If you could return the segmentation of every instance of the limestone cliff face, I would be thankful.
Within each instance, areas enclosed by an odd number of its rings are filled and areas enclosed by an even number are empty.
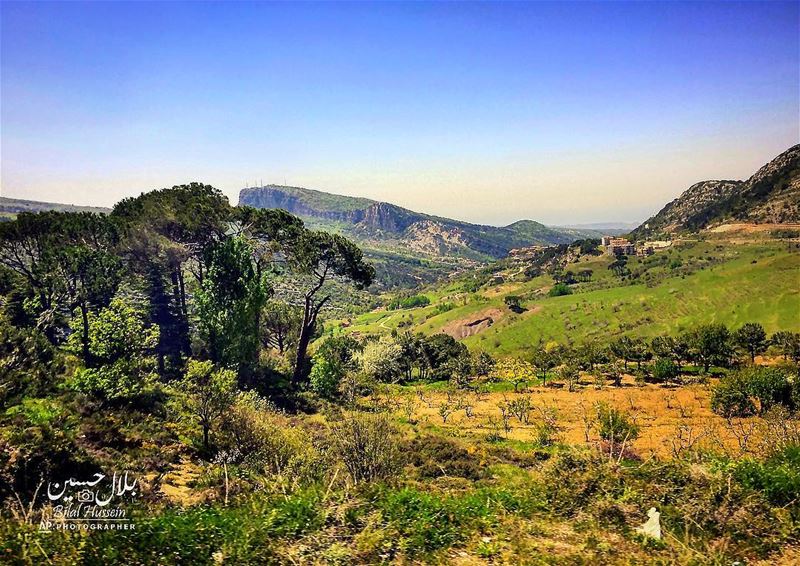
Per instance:
[[[646,237],[652,234],[663,232],[671,233],[697,230],[728,222],[779,223],[800,223],[800,145],[795,145],[765,165],[746,181],[723,180],[703,181],[693,185],[632,233],[636,237]]]
[[[260,208],[280,208],[304,218],[318,227],[340,231],[360,242],[399,251],[439,257],[446,256],[474,260],[504,257],[510,249],[533,244],[550,244],[570,242],[581,237],[598,237],[599,234],[570,229],[548,227],[533,221],[520,221],[506,227],[484,226],[415,212],[389,203],[360,198],[343,196],[297,187],[268,185],[263,187],[243,189],[240,193],[239,204]]]
[[[432,255],[444,256],[453,254],[470,247],[470,240],[463,230],[445,226],[432,220],[422,220],[411,225],[404,235],[404,241],[415,251]]]
[[[361,218],[354,221],[363,224],[368,227],[394,233],[400,233],[404,231],[411,225],[419,219],[418,215],[394,205],[382,202],[376,202],[363,211]]]

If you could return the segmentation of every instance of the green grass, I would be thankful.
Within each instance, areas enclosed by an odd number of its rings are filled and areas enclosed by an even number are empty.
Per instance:
[[[632,271],[643,270],[651,284],[626,284],[607,269],[609,257],[593,257],[570,266],[572,270],[594,269],[593,282],[575,285],[575,294],[553,298],[534,295],[535,291],[553,283],[549,276],[540,276],[529,281],[505,283],[499,291],[493,286],[471,295],[458,294],[459,283],[423,290],[434,303],[424,308],[393,312],[376,311],[357,318],[350,330],[368,334],[389,332],[401,324],[411,322],[406,328],[429,334],[439,332],[449,323],[467,319],[491,307],[505,313],[488,329],[463,341],[471,348],[501,355],[520,355],[538,341],[580,342],[591,338],[604,342],[620,335],[650,337],[663,333],[675,333],[706,323],[719,322],[734,328],[748,322],[760,322],[769,333],[781,330],[800,331],[800,254],[788,249],[785,242],[760,242],[722,246],[713,242],[701,242],[663,253],[670,263],[677,260],[682,266],[671,270],[664,260],[632,258],[628,264]],[[511,293],[530,298],[522,304],[528,310],[521,314],[511,313],[503,303],[503,297]],[[455,306],[451,310],[436,315],[436,304],[451,301]]]

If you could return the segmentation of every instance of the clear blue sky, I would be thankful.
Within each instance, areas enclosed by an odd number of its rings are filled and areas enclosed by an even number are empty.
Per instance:
[[[555,223],[643,219],[695,181],[710,178],[742,178],[798,140],[800,23],[797,2],[699,3],[154,3],[2,2],[1,10],[2,196],[105,205],[140,191],[196,180],[215,184],[234,200],[246,180],[260,179],[392,201],[410,208],[478,222],[501,224],[525,217]]]

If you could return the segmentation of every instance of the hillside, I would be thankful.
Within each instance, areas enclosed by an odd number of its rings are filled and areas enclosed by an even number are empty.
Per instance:
[[[771,332],[779,330],[800,331],[800,291],[797,286],[800,258],[796,252],[796,243],[763,232],[749,235],[709,234],[706,239],[678,241],[672,248],[646,258],[631,257],[628,261],[628,274],[622,279],[609,270],[612,259],[604,255],[565,255],[565,268],[575,273],[591,269],[590,279],[570,285],[573,294],[551,298],[547,293],[554,283],[553,273],[531,271],[529,259],[506,261],[453,282],[427,288],[423,292],[431,301],[430,306],[396,311],[377,311],[360,316],[346,324],[348,332],[360,334],[380,334],[396,328],[432,334],[442,332],[452,335],[473,348],[497,355],[522,355],[539,340],[580,343],[590,339],[605,343],[620,335],[651,337],[664,332],[679,332],[704,323],[719,322],[734,326],[753,321],[760,323]],[[516,314],[504,305],[504,298],[509,295],[519,296],[524,310]]]
[[[746,181],[726,180],[715,180],[703,181],[695,184],[632,232],[633,237],[644,238],[653,235],[694,231],[727,222],[772,223],[797,223],[800,219],[800,145],[794,145],[760,169]]]
[[[393,250],[404,250],[434,258],[458,258],[482,261],[504,257],[510,249],[536,244],[568,243],[578,238],[599,236],[598,231],[549,227],[534,221],[522,220],[505,227],[486,226],[419,213],[388,203],[362,198],[346,197],[298,187],[268,186],[244,189],[240,193],[239,204],[262,208],[281,208],[300,216],[319,228],[339,231],[353,238],[368,248],[379,248]]]
[[[20,212],[37,212],[49,210],[54,210],[70,212],[85,212],[108,213],[110,209],[102,207],[83,206],[55,203],[27,200],[4,197],[0,196],[0,220],[10,219]]]

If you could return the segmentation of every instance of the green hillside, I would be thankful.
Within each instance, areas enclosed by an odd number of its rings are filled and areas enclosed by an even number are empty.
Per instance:
[[[539,340],[579,343],[590,338],[604,343],[621,334],[650,337],[661,333],[681,331],[703,323],[720,322],[734,327],[750,321],[760,322],[769,333],[779,330],[800,331],[800,256],[795,243],[770,238],[737,243],[716,239],[681,242],[673,248],[646,258],[631,258],[628,265],[632,275],[623,281],[608,269],[611,259],[607,256],[583,256],[568,268],[573,271],[592,269],[592,281],[571,285],[574,295],[547,297],[547,290],[555,283],[549,274],[525,280],[519,265],[507,267],[494,276],[497,282],[501,276],[505,282],[497,284],[485,283],[475,292],[468,292],[470,278],[424,290],[432,304],[424,308],[388,312],[376,311],[357,318],[346,331],[366,334],[388,332],[392,329],[420,331],[427,334],[439,332],[455,333],[486,317],[492,318],[492,325],[462,339],[471,348],[503,355],[519,355]],[[514,313],[504,305],[506,295],[519,295],[522,299],[523,313]]]
[[[378,202],[367,198],[341,195],[310,189],[300,187],[286,186],[279,186],[281,192],[293,198],[300,200],[305,205],[311,209],[318,211],[341,212],[347,212],[364,209]],[[244,189],[241,194],[248,195],[248,191],[254,191],[257,189]]]
[[[260,208],[282,208],[323,229],[341,232],[368,247],[398,250],[412,250],[418,255],[456,259],[489,260],[504,257],[510,249],[537,244],[569,243],[580,237],[600,237],[600,231],[549,227],[531,220],[522,220],[505,227],[482,225],[412,211],[393,204],[362,198],[349,197],[296,187],[267,185],[263,187],[246,188],[240,192],[239,204]]]

